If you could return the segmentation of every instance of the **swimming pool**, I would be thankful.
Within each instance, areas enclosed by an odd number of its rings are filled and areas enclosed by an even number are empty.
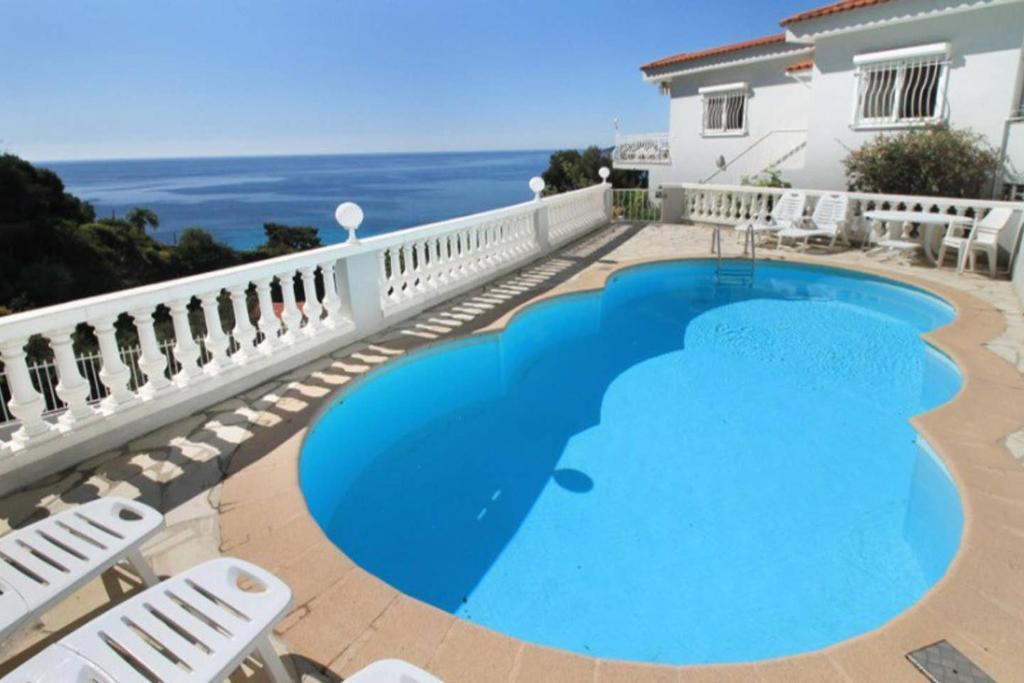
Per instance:
[[[630,268],[612,276],[603,290],[558,298],[526,308],[500,333],[436,346],[391,363],[346,391],[310,430],[300,461],[300,481],[309,509],[331,540],[358,564],[399,589],[459,616],[525,640],[601,657],[677,664],[750,661],[817,649],[880,626],[918,600],[944,573],[958,547],[963,517],[957,492],[946,470],[907,422],[910,417],[950,400],[961,385],[956,367],[919,335],[953,320],[953,309],[928,293],[885,279],[835,269],[778,263],[760,263],[753,287],[714,284],[712,262],[681,261]]]

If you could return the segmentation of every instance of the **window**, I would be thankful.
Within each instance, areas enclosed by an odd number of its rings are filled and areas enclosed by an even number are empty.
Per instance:
[[[863,128],[908,126],[939,122],[944,119],[945,89],[948,71],[948,43],[937,44],[855,56],[854,61],[856,67],[857,89],[853,126]]]
[[[702,126],[702,135],[730,135],[745,134],[747,130],[747,108],[748,88],[746,83],[737,83],[726,85],[709,87],[699,89],[703,103]]]

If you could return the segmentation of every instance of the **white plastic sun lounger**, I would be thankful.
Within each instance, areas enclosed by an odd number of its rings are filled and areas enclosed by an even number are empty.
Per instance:
[[[385,659],[373,663],[346,679],[346,683],[443,683],[440,679],[402,660],[394,659]]]
[[[0,647],[20,629],[35,622],[51,607],[120,561],[128,560],[147,585],[155,585],[159,580],[141,555],[140,546],[163,528],[164,518],[158,511],[138,502],[112,497],[99,499],[44,519],[25,528],[13,531],[0,538]]]
[[[218,558],[193,568],[148,589],[113,608],[47,648],[3,678],[3,683],[44,683],[62,681],[110,683],[148,683],[154,679],[167,683],[215,682],[225,679],[255,648],[273,682],[281,683],[291,680],[269,640],[270,631],[291,607],[291,589],[271,574],[247,562],[231,558]]]
[[[799,225],[803,218],[806,202],[806,196],[803,192],[789,191],[775,198],[772,210],[769,216],[759,216],[755,221],[735,226],[736,231],[741,233],[752,232],[756,235],[762,233],[773,233]]]
[[[831,193],[820,196],[809,222],[810,226],[806,226],[803,221],[797,221],[792,225],[777,232],[776,235],[780,248],[784,239],[792,239],[796,242],[802,240],[806,249],[809,245],[810,237],[821,237],[829,239],[829,246],[833,247],[840,236],[845,236],[844,229],[848,207],[848,196],[843,193]]]

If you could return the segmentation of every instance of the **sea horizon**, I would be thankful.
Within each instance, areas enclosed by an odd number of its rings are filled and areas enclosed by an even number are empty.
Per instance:
[[[161,225],[149,234],[163,243],[173,244],[187,227],[204,227],[218,240],[236,248],[251,249],[264,242],[263,223],[317,227],[323,244],[342,242],[348,235],[334,222],[334,208],[347,200],[360,204],[366,216],[358,234],[368,236],[497,208],[531,199],[528,180],[546,170],[551,150],[497,150],[491,151],[356,153],[117,159],[36,162],[61,176],[67,191],[94,205],[98,216],[122,215],[137,205],[157,212]]]
[[[506,149],[391,151],[365,152],[282,153],[256,154],[230,154],[167,156],[109,157],[58,159],[42,159],[31,157],[21,157],[34,165],[43,167],[47,164],[64,164],[108,162],[214,160],[257,159],[337,157],[342,156],[378,156],[488,154],[541,152],[552,153],[555,149],[533,148],[510,148]],[[7,152],[20,156],[15,152]],[[565,149],[572,149],[571,145]]]

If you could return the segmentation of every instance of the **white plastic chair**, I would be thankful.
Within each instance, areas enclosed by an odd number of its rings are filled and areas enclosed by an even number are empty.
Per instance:
[[[824,237],[829,239],[829,247],[834,246],[837,239],[841,234],[845,237],[844,233],[848,207],[848,196],[844,193],[831,193],[820,197],[810,219],[810,226],[806,227],[803,222],[798,222],[791,226],[778,231],[776,235],[780,248],[784,239],[803,240],[805,250],[811,237]]]
[[[404,661],[396,659],[386,659],[377,661],[362,669],[349,678],[345,679],[346,683],[443,683],[440,679]]]
[[[955,249],[957,254],[957,272],[962,273],[969,258],[971,271],[975,270],[976,262],[976,252],[985,253],[991,276],[995,277],[996,273],[999,233],[1009,225],[1013,212],[1009,207],[998,207],[992,209],[980,220],[976,218],[968,233],[964,234],[966,226],[955,226],[950,230],[951,234],[944,237],[939,251],[936,266],[942,266],[948,249]]]
[[[163,528],[164,518],[159,512],[141,503],[108,496],[59,513],[21,529],[13,531],[0,538],[0,644],[6,643],[20,628],[33,624],[52,606],[120,561],[129,560],[146,585],[155,585],[159,580],[141,554],[140,547]]]
[[[756,234],[763,233],[771,233],[798,226],[803,220],[803,216],[806,204],[806,196],[803,192],[790,191],[776,197],[770,216],[760,216],[756,221],[735,226],[736,231],[743,233],[750,231]]]
[[[247,562],[231,558],[219,558],[200,565],[167,580],[114,607],[36,655],[3,678],[3,683],[40,683],[48,681],[147,683],[155,679],[167,683],[215,682],[225,679],[255,648],[273,682],[281,683],[291,680],[268,638],[272,628],[291,608],[291,589],[271,574]]]

